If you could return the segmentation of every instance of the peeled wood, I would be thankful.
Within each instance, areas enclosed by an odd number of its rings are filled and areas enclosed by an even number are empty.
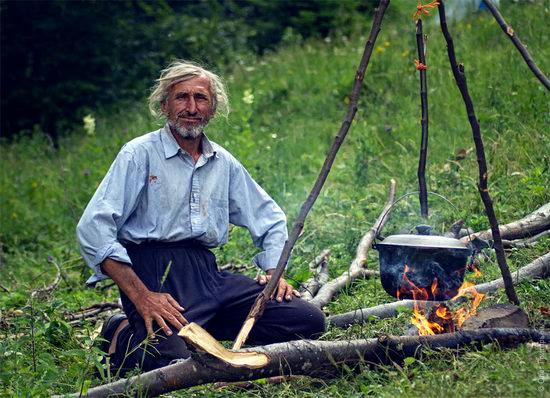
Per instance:
[[[358,323],[363,323],[374,319],[382,319],[396,316],[399,308],[406,308],[413,309],[415,302],[414,300],[401,300],[368,308],[360,309],[341,314],[333,315],[328,317],[328,322],[333,325],[338,327],[345,328]],[[550,278],[550,251],[529,264],[512,273],[513,284],[517,284],[523,281],[539,278]],[[496,280],[474,286],[477,292],[487,294],[498,290],[504,287],[503,279],[500,278]],[[440,303],[436,301],[426,301],[427,310]]]
[[[342,341],[315,341],[305,340],[255,347],[254,350],[264,353],[270,358],[269,362],[264,368],[246,370],[230,367],[214,358],[205,354],[195,354],[190,358],[175,364],[113,383],[89,389],[85,397],[104,397],[115,394],[135,394],[137,389],[145,396],[154,396],[193,386],[215,382],[228,382],[249,380],[282,375],[305,375],[322,378],[341,375],[342,368],[363,365],[374,366],[384,364],[398,363],[408,357],[421,357],[423,349],[455,349],[473,344],[480,345],[496,342],[502,347],[514,347],[524,342],[550,343],[550,333],[531,329],[516,329],[497,328],[462,331],[432,336],[404,336],[400,337],[382,336],[378,338]]]
[[[376,40],[381,29],[381,24],[385,11],[389,4],[390,0],[381,0],[374,14],[372,27],[358,68],[356,72],[348,109],[340,128],[326,157],[323,166],[311,191],[301,208],[288,239],[285,243],[278,264],[269,281],[254,303],[234,343],[233,348],[238,349],[244,344],[253,325],[257,319],[261,317],[266,305],[278,284],[286,266],[293,248],[303,229],[305,220],[321,190],[327,178],[336,157],[337,153],[347,134],[358,108],[357,104],[362,84],[370,58],[372,54]]]
[[[266,354],[252,351],[246,352],[235,352],[228,350],[199,325],[193,322],[186,325],[179,331],[178,336],[183,337],[188,343],[197,348],[204,351],[234,367],[260,368],[265,366],[270,361]]]
[[[315,297],[309,302],[319,308],[327,305],[341,289],[360,277],[367,277],[378,276],[380,272],[365,269],[366,258],[369,249],[372,245],[375,238],[380,232],[384,226],[389,216],[392,205],[395,199],[396,189],[396,183],[394,179],[390,179],[390,185],[388,199],[378,218],[373,226],[362,238],[357,248],[355,257],[348,270],[338,277],[330,281],[323,285]]]

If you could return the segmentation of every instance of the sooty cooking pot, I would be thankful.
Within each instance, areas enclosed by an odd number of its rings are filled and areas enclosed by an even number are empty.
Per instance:
[[[425,290],[427,297],[417,298],[431,300],[447,300],[455,296],[463,282],[468,258],[472,253],[472,249],[458,239],[439,236],[403,234],[389,236],[374,246],[379,253],[380,270],[382,285],[387,293],[400,299],[413,299],[413,291],[419,292],[414,287]]]

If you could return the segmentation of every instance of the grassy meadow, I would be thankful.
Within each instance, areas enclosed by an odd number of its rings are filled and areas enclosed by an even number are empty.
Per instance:
[[[102,301],[115,301],[119,291],[105,282],[90,290],[83,285],[90,273],[77,251],[74,229],[82,211],[122,145],[129,140],[159,127],[161,122],[149,116],[145,100],[108,109],[98,109],[81,127],[62,139],[58,150],[42,135],[27,135],[1,145],[0,212],[0,346],[0,396],[43,396],[74,392],[108,381],[93,375],[101,353],[94,343],[99,324],[87,322],[70,326],[63,315]],[[233,109],[228,119],[214,120],[207,128],[207,135],[233,153],[288,214],[289,228],[314,181],[346,111],[354,75],[371,23],[367,21],[348,37],[335,34],[324,40],[302,40],[290,31],[280,49],[255,60],[243,59],[219,71],[226,79]],[[301,240],[297,243],[287,275],[297,285],[309,277],[307,264],[323,249],[331,248],[330,273],[335,277],[348,268],[362,235],[371,227],[386,202],[389,179],[397,179],[398,195],[418,190],[416,174],[420,139],[420,103],[414,30],[412,1],[394,1],[388,9],[366,76],[357,114],[325,186],[307,220]],[[450,23],[459,62],[463,62],[483,135],[489,167],[489,187],[500,222],[505,223],[521,217],[550,201],[550,95],[533,75],[489,13],[481,13]],[[365,396],[471,397],[476,396],[533,397],[550,395],[550,359],[546,351],[526,346],[507,351],[489,345],[480,350],[431,353],[406,365],[354,372],[345,369],[337,380],[301,379],[273,386],[259,380],[248,390],[197,387],[172,396],[336,397]],[[476,187],[478,172],[471,132],[462,101],[454,82],[436,17],[426,19],[430,132],[427,177],[428,189],[446,197],[455,208],[434,196],[430,198],[430,224],[441,234],[460,217],[474,230],[489,228]],[[514,3],[504,0],[501,9],[546,75],[550,75],[550,4],[548,0]],[[357,281],[325,308],[328,315],[393,301],[376,279]],[[394,319],[380,320],[345,330],[331,328],[322,339],[346,339],[405,334],[411,313],[405,310]],[[542,280],[520,284],[516,290],[535,328],[548,328],[550,319],[539,310],[550,303],[550,281]],[[215,250],[219,264],[248,263],[256,251],[246,230],[233,228],[228,245]],[[421,222],[418,201],[414,195],[395,207],[384,233],[407,231]],[[541,239],[533,248],[509,251],[508,264],[514,271],[550,250],[550,238]],[[478,283],[495,279],[500,274],[493,254],[487,253],[481,262],[482,278],[466,277]],[[31,291],[51,284],[55,276],[54,261],[62,268],[62,279],[57,289],[47,298],[31,298]],[[508,302],[503,292],[489,295],[481,306]],[[377,252],[370,250],[367,267],[377,269]]]

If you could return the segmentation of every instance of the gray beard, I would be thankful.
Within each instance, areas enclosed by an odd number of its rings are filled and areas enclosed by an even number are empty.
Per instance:
[[[176,123],[169,121],[169,125],[173,131],[176,131],[182,138],[187,139],[194,139],[198,137],[202,134],[204,127],[204,125],[199,125],[191,128],[187,128],[180,126]]]

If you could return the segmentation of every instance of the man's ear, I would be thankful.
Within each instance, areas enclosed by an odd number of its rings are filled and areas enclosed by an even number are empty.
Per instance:
[[[167,104],[166,106],[166,102],[165,100],[160,102],[160,108],[162,112],[162,113],[166,115],[167,111],[166,113]]]

